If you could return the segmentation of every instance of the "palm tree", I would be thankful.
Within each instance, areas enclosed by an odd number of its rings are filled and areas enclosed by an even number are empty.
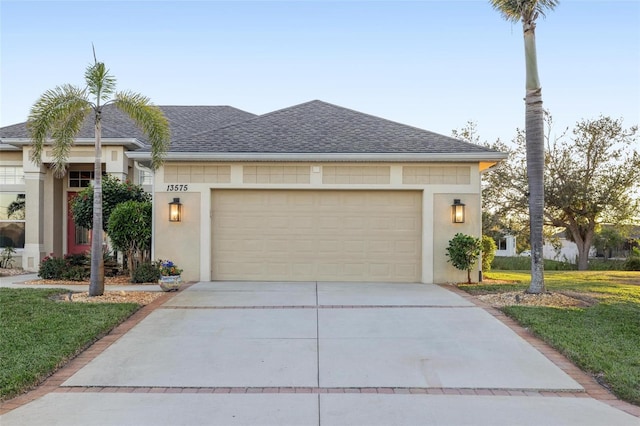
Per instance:
[[[27,124],[32,141],[31,161],[39,165],[45,143],[50,140],[53,146],[53,162],[52,167],[55,175],[59,177],[65,174],[70,149],[86,118],[92,115],[95,133],[94,192],[93,205],[93,219],[91,253],[91,274],[89,292],[90,297],[104,294],[104,268],[102,248],[103,241],[102,232],[103,226],[102,201],[101,118],[103,107],[110,103],[130,117],[148,138],[152,155],[151,165],[154,170],[161,165],[170,142],[170,133],[168,121],[160,109],[150,103],[148,98],[140,94],[132,92],[115,92],[115,79],[102,62],[97,61],[94,50],[94,64],[88,66],[85,72],[86,87],[82,88],[67,84],[47,91],[38,99],[31,109]]]
[[[546,10],[553,10],[558,3],[558,0],[490,0],[491,5],[508,21],[515,23],[521,21],[523,26],[526,74],[525,120],[526,142],[526,153],[529,199],[530,230],[531,252],[531,281],[528,292],[537,294],[545,291],[543,257],[544,174],[544,112],[542,106],[542,96],[538,73],[535,37],[536,20],[541,14],[544,18]]]

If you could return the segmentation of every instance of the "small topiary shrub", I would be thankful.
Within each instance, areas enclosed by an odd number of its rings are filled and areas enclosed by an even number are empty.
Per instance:
[[[481,252],[481,240],[482,239],[460,233],[457,233],[452,240],[449,241],[449,245],[446,250],[447,251],[446,255],[449,257],[448,261],[456,268],[460,270],[466,270],[468,283],[471,284],[471,271],[477,262]]]
[[[52,254],[42,259],[39,269],[38,276],[44,279],[61,279],[63,275],[65,269],[67,265],[65,260],[61,258],[56,258]]]
[[[493,238],[483,234],[481,244],[482,242],[482,271],[486,272],[490,271],[491,267],[497,248],[496,244]]]
[[[161,274],[158,268],[155,264],[149,263],[143,263],[133,272],[131,280],[132,283],[138,283],[157,282],[159,279]]]

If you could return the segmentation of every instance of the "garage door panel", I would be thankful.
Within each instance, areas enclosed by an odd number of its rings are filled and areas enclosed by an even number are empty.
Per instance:
[[[414,191],[343,191],[277,190],[213,190],[212,195],[212,280],[243,280],[247,279],[297,281],[319,280],[328,281],[365,281],[370,280],[415,282],[421,279],[421,193]]]

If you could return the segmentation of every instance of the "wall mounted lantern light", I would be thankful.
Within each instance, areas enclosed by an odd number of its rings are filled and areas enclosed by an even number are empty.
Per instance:
[[[181,221],[182,211],[182,205],[179,198],[174,198],[172,202],[169,203],[169,221],[172,222],[179,222]]]
[[[465,221],[465,204],[461,203],[460,199],[454,199],[454,201],[451,207],[452,217],[452,222],[455,223],[464,223]]]

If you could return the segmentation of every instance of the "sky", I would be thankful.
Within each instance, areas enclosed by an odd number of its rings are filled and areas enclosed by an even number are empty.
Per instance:
[[[316,99],[447,135],[474,120],[481,140],[509,142],[524,122],[525,71],[522,26],[505,21],[486,0],[346,1],[55,1],[0,0],[0,127],[26,121],[31,106],[44,91],[66,83],[82,86],[85,68],[93,62],[92,42],[99,61],[104,62],[117,79],[119,90],[131,90],[145,94],[157,105],[230,105],[259,115]],[[640,124],[640,1],[561,0],[557,8],[538,20],[536,32],[538,59],[544,106],[554,116],[554,135],[584,119],[594,119],[602,115],[623,119],[626,126]]]

